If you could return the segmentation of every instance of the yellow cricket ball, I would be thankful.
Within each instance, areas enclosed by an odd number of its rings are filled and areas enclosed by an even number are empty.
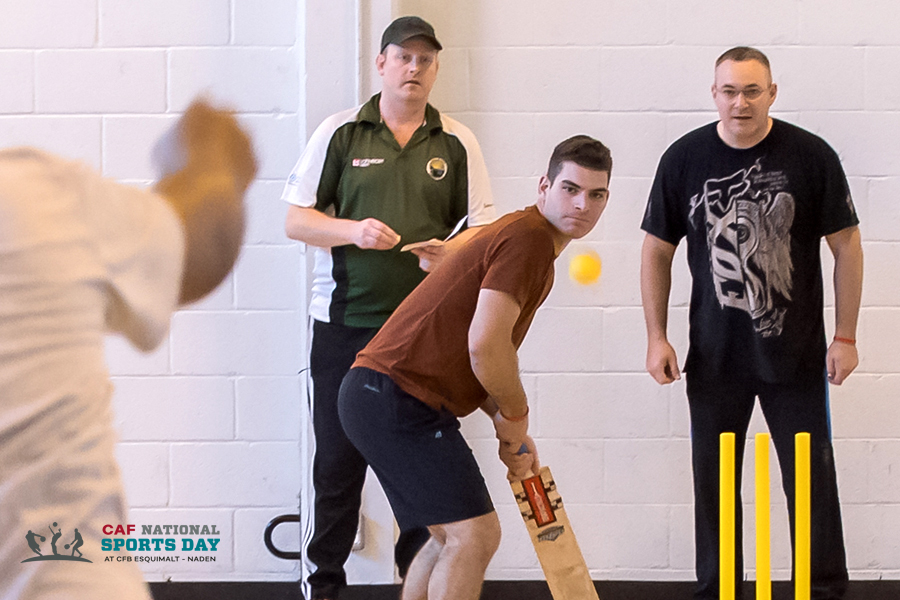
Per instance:
[[[588,251],[577,255],[572,258],[569,265],[569,274],[572,280],[582,285],[586,285],[594,283],[598,280],[602,270],[602,265],[600,257],[596,252]]]

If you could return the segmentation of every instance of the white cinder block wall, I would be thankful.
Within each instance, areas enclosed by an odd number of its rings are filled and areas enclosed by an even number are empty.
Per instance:
[[[734,44],[755,44],[769,53],[780,90],[776,114],[822,134],[842,155],[862,221],[867,276],[859,334],[862,363],[857,374],[833,393],[834,424],[850,566],[854,578],[900,578],[900,415],[895,402],[900,394],[900,291],[896,285],[900,240],[900,90],[894,74],[900,61],[899,17],[889,1],[771,0],[724,4],[710,1],[479,0],[439,3],[422,0],[147,0],[0,0],[0,145],[33,144],[82,160],[123,181],[145,184],[153,177],[146,150],[196,93],[204,91],[231,103],[254,134],[262,168],[251,193],[247,242],[237,270],[210,299],[175,316],[169,340],[150,357],[139,356],[118,339],[109,340],[108,356],[115,381],[120,457],[135,523],[216,523],[227,532],[216,564],[146,568],[150,580],[296,580],[296,565],[268,556],[261,543],[261,529],[272,516],[297,509],[300,376],[303,367],[305,282],[300,249],[283,239],[281,186],[315,121],[368,95],[373,47],[391,15],[420,14],[434,24],[445,48],[433,103],[470,125],[483,145],[500,209],[505,212],[528,205],[554,143],[575,132],[595,135],[611,146],[615,160],[610,207],[595,232],[561,258],[559,282],[521,352],[542,460],[553,466],[592,572],[597,579],[687,579],[692,576],[693,548],[687,413],[682,385],[661,389],[643,372],[644,334],[638,287],[639,221],[658,157],[673,139],[716,116],[708,92],[717,55]],[[493,578],[540,578],[540,571],[513,505],[487,422],[475,414],[465,422],[503,520],[505,539],[488,575]],[[368,503],[367,556],[354,558],[353,581],[389,582],[390,521],[377,500]],[[578,288],[564,276],[567,257],[587,245],[602,255],[605,269],[599,286]],[[683,358],[685,348],[688,277],[679,253],[670,334]],[[773,561],[783,578],[790,561],[784,501],[775,500]],[[361,55],[360,71],[328,79],[331,60],[354,62]],[[330,16],[354,21],[331,38],[331,24],[316,27],[323,6]],[[285,526],[279,545],[290,548],[295,531]],[[346,43],[346,31],[361,33],[359,48]],[[748,569],[753,569],[752,535],[747,535]],[[315,40],[304,43],[304,24]],[[321,65],[317,80],[307,66]]]

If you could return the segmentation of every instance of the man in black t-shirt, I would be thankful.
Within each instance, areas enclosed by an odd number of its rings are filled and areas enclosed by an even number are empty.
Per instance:
[[[756,396],[764,414],[777,451],[793,523],[794,433],[805,431],[812,435],[812,599],[842,599],[848,581],[832,446],[826,380],[838,386],[858,365],[855,336],[861,294],[862,252],[855,210],[838,156],[823,139],[768,115],[777,92],[766,56],[754,48],[736,47],[723,54],[717,61],[712,92],[721,120],[692,131],[677,141],[662,156],[641,226],[647,234],[642,249],[641,289],[648,334],[647,370],[662,385],[680,378],[677,357],[666,335],[672,258],[680,239],[686,238],[692,285],[690,308],[690,345],[684,368],[690,410],[695,502],[696,565],[698,581],[697,598],[719,598],[718,440],[720,432],[736,432],[739,462]],[[831,344],[826,346],[820,247],[823,236],[834,256],[835,334]],[[735,551],[737,584],[743,578],[739,524]],[[741,524],[739,501],[735,523]]]

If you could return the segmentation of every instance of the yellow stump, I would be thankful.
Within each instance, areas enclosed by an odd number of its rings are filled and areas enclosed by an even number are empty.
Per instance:
[[[720,547],[719,552],[720,600],[734,600],[735,596],[735,433],[721,433],[720,438],[720,504],[719,511]]]
[[[795,566],[795,600],[810,600],[811,592],[811,497],[810,452],[810,433],[797,433],[795,439],[795,481],[796,485],[795,498],[795,543],[796,547]]]
[[[771,600],[772,589],[771,582],[770,509],[769,435],[765,433],[758,433],[755,437],[755,475],[756,531],[756,600]]]

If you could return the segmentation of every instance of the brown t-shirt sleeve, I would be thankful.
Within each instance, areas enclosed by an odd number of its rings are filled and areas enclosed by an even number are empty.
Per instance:
[[[534,295],[545,287],[548,274],[552,269],[555,256],[555,251],[552,237],[546,226],[537,227],[527,221],[521,221],[507,228],[495,239],[485,257],[486,263],[486,271],[480,289],[489,289],[506,293],[512,297],[521,308],[525,308]]]

